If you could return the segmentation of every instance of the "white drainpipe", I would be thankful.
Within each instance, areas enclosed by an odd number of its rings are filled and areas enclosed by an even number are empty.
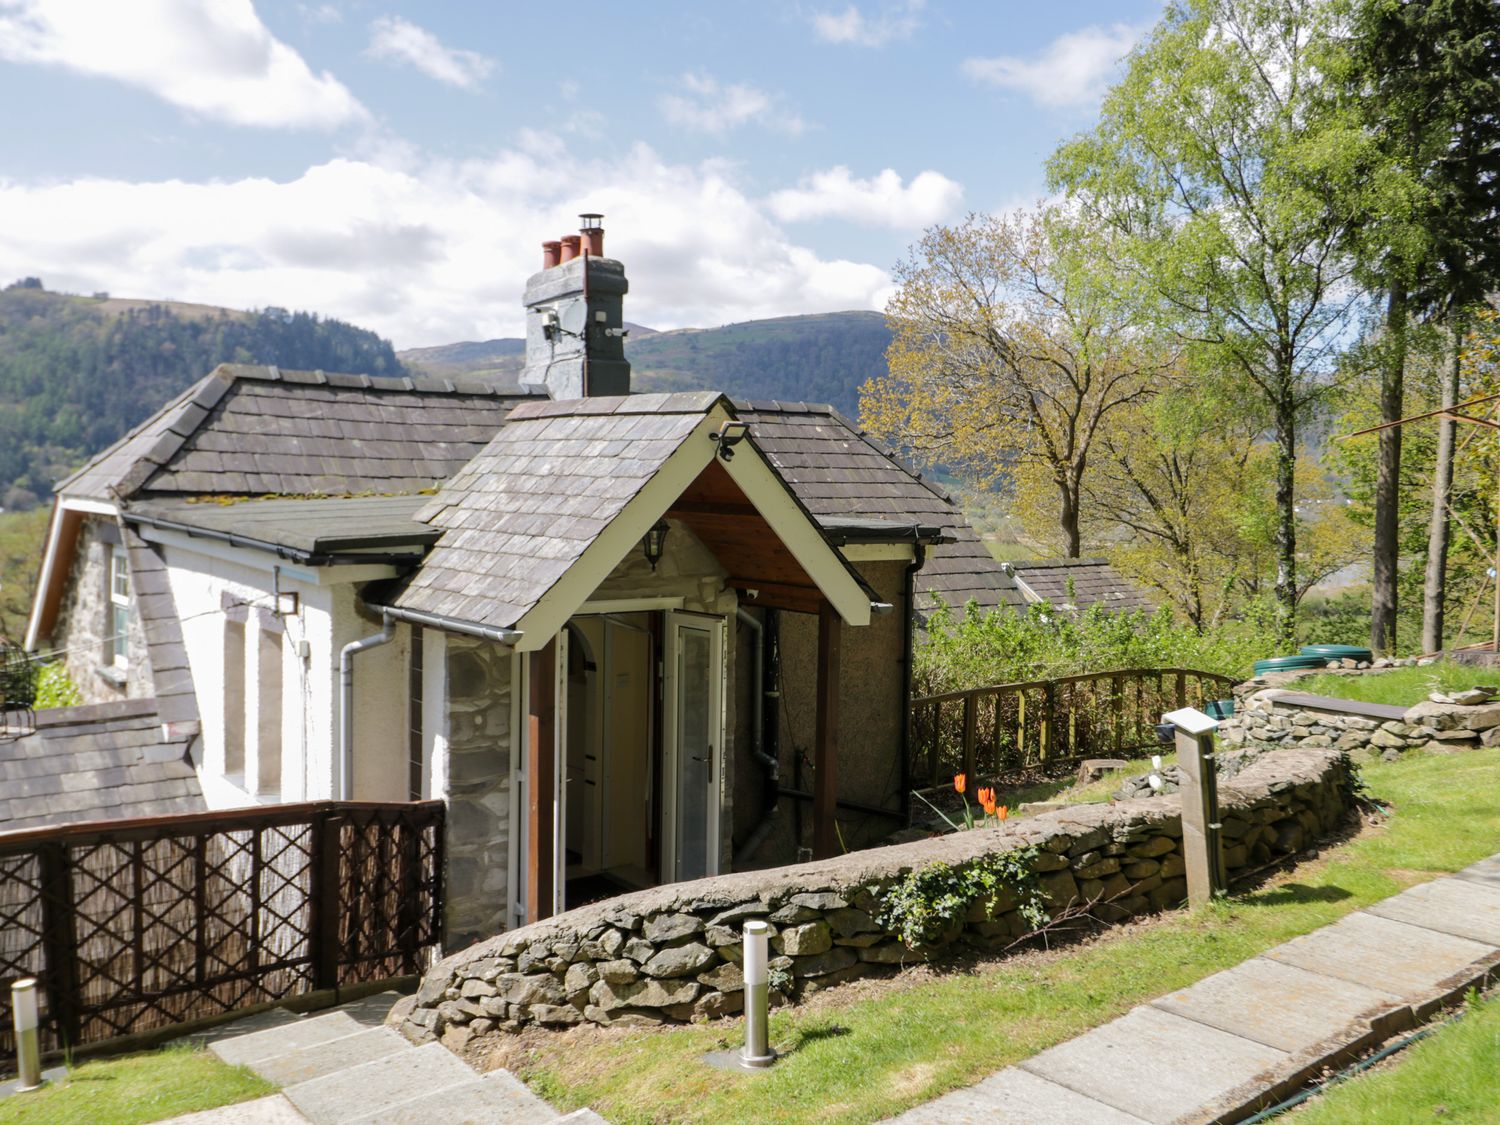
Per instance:
[[[343,647],[340,654],[341,698],[340,762],[336,800],[353,800],[354,702],[353,658],[358,653],[387,644],[395,639],[395,621],[389,613],[383,613],[383,630],[378,634],[350,642]]]

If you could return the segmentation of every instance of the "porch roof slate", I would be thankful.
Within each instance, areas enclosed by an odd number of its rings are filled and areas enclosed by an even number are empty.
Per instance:
[[[113,703],[64,708],[38,713],[36,731],[20,738],[0,741],[0,839],[8,832],[72,822],[205,811],[207,807],[194,769],[186,754],[186,739],[165,741],[155,700],[129,700]]]
[[[1105,558],[1081,559],[1023,560],[1010,563],[1023,594],[1029,594],[1027,601],[1045,600],[1058,607],[1069,602],[1068,585],[1071,578],[1073,586],[1072,604],[1083,610],[1097,604],[1111,610],[1125,611],[1155,608],[1155,603],[1145,591],[1114,569]]]
[[[795,402],[733,400],[737,416],[749,424],[755,442],[815,517],[902,520],[936,528],[952,541],[928,548],[925,564],[916,577],[918,611],[931,610],[939,599],[958,609],[972,599],[985,608],[1024,604],[1023,596],[976,535],[948,494],[828,405]]]
[[[60,495],[105,500],[138,495],[339,495],[364,492],[409,493],[435,486],[470,460],[494,436],[512,407],[535,395],[471,380],[451,380],[425,376],[386,378],[323,372],[285,371],[269,366],[223,364],[56,487]]]
[[[510,628],[545,595],[676,450],[722,396],[693,392],[526,403],[517,407],[494,440],[444,485],[417,516],[442,531],[441,537],[392,602],[402,608],[497,628]]]

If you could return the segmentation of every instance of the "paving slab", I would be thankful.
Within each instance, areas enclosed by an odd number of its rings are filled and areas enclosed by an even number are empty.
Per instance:
[[[281,1086],[290,1086],[394,1054],[410,1046],[396,1030],[382,1027],[367,1029],[250,1063],[251,1068],[262,1077]]]
[[[345,1014],[336,1010],[320,1016],[304,1018],[256,1032],[219,1040],[209,1045],[209,1049],[224,1061],[233,1065],[249,1064],[365,1030],[363,1026]]]
[[[1022,1069],[1156,1125],[1166,1125],[1288,1059],[1287,1052],[1144,1005],[1114,1021],[1046,1051],[1019,1065]]]
[[[420,1095],[430,1094],[474,1080],[474,1072],[456,1056],[441,1045],[434,1042],[297,1085],[284,1091],[286,1097],[315,1125],[342,1125],[355,1115],[374,1117]]]
[[[1500,948],[1500,889],[1474,880],[1439,879],[1429,883],[1418,885],[1366,908],[1369,914],[1439,931]]]
[[[1500,888],[1500,854],[1480,861],[1456,873],[1452,878],[1481,883]]]
[[[1011,1067],[1000,1071],[976,1085],[949,1094],[913,1109],[893,1120],[894,1125],[1057,1125],[1146,1125],[1142,1119],[1019,1068]]]
[[[1410,1008],[1395,994],[1270,959],[1258,957],[1151,1002],[1154,1008],[1291,1053],[1305,1050],[1336,1036],[1385,1038],[1415,1021]]]
[[[162,1125],[307,1125],[307,1119],[280,1093],[253,1100],[179,1116],[168,1120]]]
[[[556,1119],[556,1125],[603,1125],[608,1125],[605,1119],[588,1107],[570,1112],[566,1115]]]
[[[1495,955],[1496,949],[1482,943],[1386,918],[1359,910],[1333,924],[1266,951],[1262,957],[1391,993],[1411,1003],[1435,994],[1444,981]],[[1421,1005],[1419,1016],[1429,1009]]]
[[[455,1086],[364,1115],[345,1119],[348,1125],[432,1125],[435,1121],[447,1125],[527,1125],[556,1119],[556,1112],[507,1071],[500,1070]]]

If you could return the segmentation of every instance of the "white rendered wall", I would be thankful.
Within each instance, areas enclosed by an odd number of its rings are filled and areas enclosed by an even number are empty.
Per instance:
[[[338,657],[344,644],[380,631],[354,609],[355,590],[363,582],[394,573],[385,567],[342,568],[350,580],[330,583],[336,572],[280,563],[280,592],[297,595],[297,612],[282,616],[281,683],[281,777],[279,789],[251,792],[246,779],[253,778],[253,762],[247,762],[246,778],[228,779],[223,771],[226,722],[245,720],[224,713],[224,626],[227,604],[245,603],[247,695],[257,700],[259,621],[274,608],[277,559],[266,553],[154,533],[148,537],[161,541],[200,709],[202,747],[198,770],[210,808],[334,798],[340,710]],[[407,731],[405,661],[410,631],[402,627],[394,644],[356,656],[356,797],[401,800],[407,799]],[[254,725],[246,731],[247,759],[252,756],[257,737]]]

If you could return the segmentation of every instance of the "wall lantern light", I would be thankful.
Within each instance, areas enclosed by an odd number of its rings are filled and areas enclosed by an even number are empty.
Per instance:
[[[710,439],[718,445],[718,456],[726,462],[732,459],[734,455],[733,447],[745,439],[748,433],[748,424],[740,421],[724,421],[716,433],[710,435]]]
[[[662,555],[666,536],[669,530],[669,524],[663,519],[652,527],[647,533],[642,542],[644,555],[654,573]]]

